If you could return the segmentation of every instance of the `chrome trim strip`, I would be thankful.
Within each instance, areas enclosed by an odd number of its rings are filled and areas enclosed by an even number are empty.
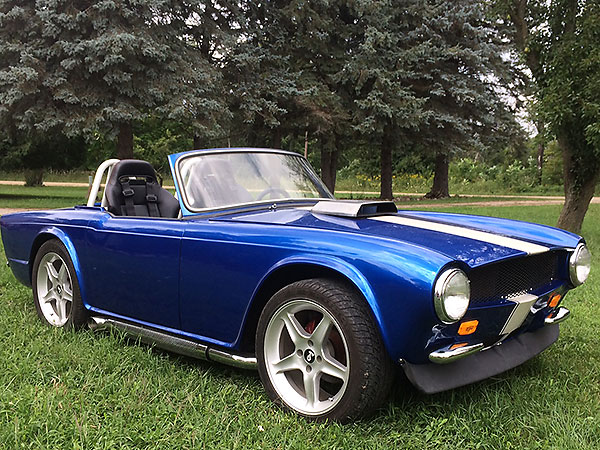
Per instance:
[[[253,153],[257,152],[264,153],[268,153],[287,154],[304,158],[303,154],[287,150],[270,148],[248,147],[228,147],[226,148],[204,149],[199,149],[183,152],[177,160],[178,161],[184,158],[201,155],[232,153]]]
[[[556,312],[555,316],[545,318],[545,324],[548,325],[558,324],[558,323],[562,322],[568,318],[570,314],[570,310],[564,307],[560,307]]]
[[[507,335],[509,334],[521,326],[530,312],[533,305],[537,301],[538,297],[531,294],[524,294],[517,297],[509,299],[508,300],[515,303],[515,305],[510,315],[500,333],[500,335]]]
[[[154,345],[168,351],[198,359],[213,361],[227,365],[240,368],[254,370],[257,368],[257,361],[255,357],[248,357],[231,353],[221,349],[210,348],[206,345],[193,341],[175,336],[153,329],[148,328],[111,318],[107,318],[94,316],[90,319],[89,327],[95,331],[114,329],[120,330],[129,336],[139,340],[144,343]]]
[[[217,215],[223,215],[241,213],[255,210],[259,210],[267,208],[272,209],[273,205],[277,207],[292,207],[296,203],[306,204],[307,203],[316,203],[320,201],[327,201],[332,199],[322,198],[287,198],[284,200],[279,200],[275,201],[271,200],[256,202],[243,203],[212,208],[205,208],[192,210],[186,207],[192,215],[184,217],[184,219],[192,217],[198,218],[193,215],[203,214],[203,217],[211,218]]]
[[[433,352],[429,354],[429,360],[434,363],[439,364],[447,364],[455,361],[477,352],[481,351],[484,347],[484,343],[479,343],[456,348],[452,350],[441,349]]]
[[[544,246],[505,236],[454,225],[443,224],[436,222],[399,216],[382,216],[369,219],[428,230],[463,237],[518,250],[530,254],[537,254],[546,252],[550,249]]]

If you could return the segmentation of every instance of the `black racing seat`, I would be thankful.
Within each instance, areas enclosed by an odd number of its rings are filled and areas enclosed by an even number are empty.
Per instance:
[[[141,160],[122,160],[113,166],[112,172],[105,189],[109,213],[119,216],[135,216],[177,218],[180,209],[178,200],[158,183],[156,173],[151,164]]]

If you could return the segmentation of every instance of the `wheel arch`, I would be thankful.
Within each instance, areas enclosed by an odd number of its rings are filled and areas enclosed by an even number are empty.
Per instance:
[[[282,261],[273,267],[263,278],[254,292],[251,302],[246,312],[244,321],[240,335],[238,339],[240,350],[254,352],[255,335],[256,329],[261,312],[268,301],[277,291],[294,282],[314,278],[328,278],[342,282],[357,293],[365,300],[371,311],[380,331],[383,335],[383,323],[373,290],[364,275],[355,268],[336,258],[331,257],[316,260],[309,258],[292,258]]]
[[[84,299],[84,288],[80,264],[77,252],[70,237],[62,230],[56,227],[49,227],[41,230],[35,238],[32,244],[29,260],[29,278],[31,284],[33,277],[33,267],[35,258],[39,250],[44,243],[55,238],[63,244],[67,251],[75,269],[77,279],[81,296],[83,303],[87,306]]]

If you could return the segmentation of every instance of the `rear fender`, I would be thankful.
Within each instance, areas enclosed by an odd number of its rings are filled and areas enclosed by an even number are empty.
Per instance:
[[[80,289],[81,298],[87,309],[88,306],[85,301],[85,288],[80,263],[77,252],[70,238],[62,229],[52,226],[41,229],[33,242],[29,264],[30,284],[32,281],[32,274],[35,257],[39,249],[43,244],[45,242],[51,239],[58,239],[65,247],[73,264]]]

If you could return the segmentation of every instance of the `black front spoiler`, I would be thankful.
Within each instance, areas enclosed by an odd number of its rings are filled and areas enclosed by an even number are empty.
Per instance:
[[[501,373],[517,366],[537,355],[554,343],[559,335],[559,324],[546,326],[533,332],[527,332],[500,344],[452,363],[443,365],[433,364],[411,364],[405,362],[402,366],[407,377],[416,388],[425,393],[431,394],[455,388],[476,382]]]

